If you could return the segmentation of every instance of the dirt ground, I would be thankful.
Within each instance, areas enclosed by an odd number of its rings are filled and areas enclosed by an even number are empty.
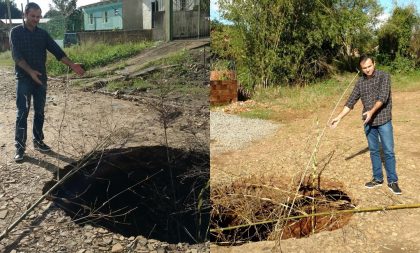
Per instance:
[[[399,196],[392,194],[386,185],[373,189],[366,189],[363,184],[371,179],[371,168],[369,154],[362,126],[360,101],[356,106],[353,112],[344,119],[336,129],[327,129],[317,155],[318,167],[323,169],[321,179],[340,183],[344,185],[344,190],[351,198],[356,208],[379,207],[402,204],[420,204],[420,185],[420,145],[420,92],[416,92],[393,92],[393,120],[397,166],[399,181],[403,194]],[[353,214],[349,224],[340,229],[329,232],[322,232],[305,238],[281,240],[279,249],[274,241],[264,241],[244,244],[239,246],[223,246],[212,244],[211,253],[259,252],[420,252],[420,209],[405,209],[401,210]],[[302,119],[297,117],[287,123],[282,124],[277,133],[257,142],[255,142],[240,150],[233,150],[226,153],[211,155],[211,185],[227,184],[240,178],[255,176],[256,177],[284,176],[290,178],[300,175],[307,164],[319,133],[324,128],[335,102],[331,100],[331,105]]]
[[[113,148],[160,146],[165,145],[164,131],[158,99],[149,97],[147,92],[134,94],[137,99],[121,100],[119,95],[106,95],[94,92],[84,92],[80,89],[71,88],[66,80],[54,79],[49,81],[48,87],[44,129],[46,143],[52,147],[52,152],[45,154],[35,151],[32,146],[32,127],[33,111],[28,118],[28,137],[25,161],[18,164],[14,162],[14,135],[16,111],[15,98],[15,82],[12,68],[0,67],[0,230],[2,231],[14,221],[32,204],[41,197],[44,184],[53,179],[53,173],[67,165],[76,161],[102,143],[110,135],[112,140],[106,147]],[[205,246],[188,246],[181,242],[177,245],[170,245],[164,242],[158,242],[152,238],[136,237],[127,238],[98,227],[76,225],[62,210],[48,200],[44,200],[0,243],[0,252],[112,252],[175,252],[187,252],[191,251],[206,252]],[[170,147],[186,150],[199,150],[208,154],[209,132],[209,117],[207,95],[207,87],[203,85],[203,93],[171,93],[165,95],[164,103],[170,118],[167,131],[168,143]]]

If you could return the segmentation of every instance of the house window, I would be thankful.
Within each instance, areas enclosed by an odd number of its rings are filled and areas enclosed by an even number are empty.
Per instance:
[[[104,23],[107,23],[108,21],[108,13],[106,10],[104,13]]]
[[[89,15],[90,24],[93,24],[94,20],[93,22],[94,17],[93,19],[93,14],[92,13],[90,14]]]

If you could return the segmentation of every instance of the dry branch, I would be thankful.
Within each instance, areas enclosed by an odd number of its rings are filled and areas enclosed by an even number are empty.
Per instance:
[[[420,208],[420,203],[415,204],[399,205],[394,205],[382,207],[373,207],[361,208],[342,210],[327,212],[314,213],[310,214],[295,216],[290,216],[275,220],[270,220],[259,222],[253,223],[234,226],[224,228],[210,229],[210,232],[216,233],[231,230],[259,225],[274,223],[281,221],[288,220],[305,218],[310,217],[333,215],[343,214],[350,213],[358,213],[371,212],[384,211],[404,209],[409,209]]]
[[[61,184],[64,182],[74,174],[87,163],[88,163],[91,157],[94,153],[95,151],[99,150],[103,150],[111,143],[111,139],[112,135],[110,134],[100,143],[87,155],[67,174],[62,178],[43,195],[31,206],[14,222],[3,231],[0,235],[0,241],[6,237],[8,233],[14,229],[20,222],[24,220],[27,215],[36,207],[54,190]]]

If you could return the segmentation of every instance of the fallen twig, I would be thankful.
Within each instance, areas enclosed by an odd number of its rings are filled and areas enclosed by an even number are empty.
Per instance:
[[[310,217],[322,216],[342,214],[351,213],[361,213],[368,212],[387,211],[392,210],[407,209],[420,208],[420,203],[415,204],[401,205],[394,205],[382,207],[374,207],[360,208],[341,210],[328,212],[312,213],[303,215],[293,216],[286,217],[274,220],[270,220],[253,223],[221,228],[210,229],[210,232],[216,233],[231,230],[248,227],[273,223],[286,220],[298,219]]]

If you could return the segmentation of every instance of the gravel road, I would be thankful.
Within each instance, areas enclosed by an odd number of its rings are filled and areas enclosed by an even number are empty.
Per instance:
[[[228,114],[221,112],[210,112],[210,122],[211,154],[215,154],[243,148],[252,142],[262,138],[273,133],[278,129],[280,125],[266,120],[254,119],[250,119]]]

